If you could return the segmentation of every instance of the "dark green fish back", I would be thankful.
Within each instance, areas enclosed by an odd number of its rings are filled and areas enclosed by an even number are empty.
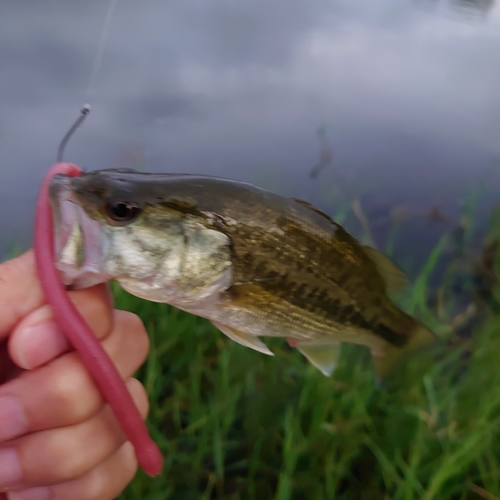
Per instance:
[[[370,258],[362,245],[326,215],[305,202],[288,198],[248,184],[214,177],[177,174],[149,174],[120,170],[103,170],[89,173],[74,179],[75,192],[88,206],[96,208],[105,202],[119,199],[135,203],[140,206],[164,206],[201,218],[206,226],[225,232],[232,241],[234,283],[228,293],[231,300],[240,301],[243,307],[271,315],[296,333],[302,328],[305,336],[328,336],[328,329],[338,330],[343,327],[368,331],[395,346],[404,346],[417,322],[394,305],[387,296],[387,286],[374,261]]]

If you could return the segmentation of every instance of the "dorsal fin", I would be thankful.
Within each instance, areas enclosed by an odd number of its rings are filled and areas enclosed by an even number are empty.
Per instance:
[[[403,289],[407,286],[409,281],[403,270],[393,261],[386,255],[368,246],[363,246],[363,249],[371,260],[372,260],[383,279],[386,285],[387,291],[395,291]]]
[[[336,226],[338,226],[338,224],[329,216],[308,202],[297,198],[290,198],[294,201],[312,211],[321,216]]]
[[[397,264],[392,261],[388,256],[370,247],[362,245],[362,248],[370,259],[374,264],[385,282],[387,291],[395,291],[403,289],[407,286],[409,281],[407,277]],[[306,201],[295,198],[291,198],[296,202],[324,218],[334,225],[341,232],[348,237],[353,238],[346,231],[329,216]]]

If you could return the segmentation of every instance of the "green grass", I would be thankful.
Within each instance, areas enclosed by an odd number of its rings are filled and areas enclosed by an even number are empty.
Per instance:
[[[140,472],[120,498],[130,499],[256,499],[394,499],[472,499],[500,497],[500,318],[489,317],[467,342],[455,348],[443,339],[434,350],[417,355],[380,389],[375,384],[368,354],[363,347],[346,345],[338,368],[331,378],[326,378],[284,342],[274,339],[268,342],[277,356],[269,357],[242,347],[226,338],[206,321],[181,312],[169,306],[142,301],[116,289],[117,307],[135,311],[144,320],[152,340],[151,353],[140,374],[150,397],[151,409],[148,421],[154,438],[161,448],[165,458],[164,472],[153,480]],[[439,322],[425,305],[426,281],[431,269],[426,265],[406,301],[428,317],[443,337],[447,336],[446,323]]]
[[[153,341],[148,361],[139,374],[152,401],[148,425],[165,458],[164,473],[152,480],[140,471],[120,499],[162,499],[197,500],[379,499],[408,500],[500,498],[500,317],[489,316],[463,340],[457,339],[450,326],[457,310],[453,303],[453,277],[461,266],[464,246],[472,240],[474,218],[482,186],[482,182],[462,201],[463,238],[459,240],[458,258],[451,262],[440,289],[448,300],[446,307],[431,306],[430,278],[453,239],[444,234],[405,295],[399,298],[404,309],[420,318],[441,337],[435,349],[418,354],[402,366],[381,389],[375,383],[368,351],[360,346],[344,345],[338,369],[327,379],[284,341],[267,339],[276,357],[265,356],[232,342],[204,320],[167,306],[139,300],[114,287],[117,306],[140,314]],[[498,237],[500,209],[492,214],[490,237]],[[390,254],[400,226],[395,224],[385,246]],[[350,211],[346,202],[334,218],[341,223]]]
[[[120,499],[125,500],[209,500],[268,500],[338,500],[372,499],[376,500],[489,499],[500,498],[500,316],[487,315],[464,337],[455,335],[450,325],[458,310],[453,303],[453,275],[462,258],[452,262],[441,287],[448,302],[444,308],[432,304],[429,281],[437,264],[449,247],[450,237],[445,235],[436,245],[408,291],[399,299],[403,307],[429,325],[441,337],[433,350],[420,353],[403,365],[380,389],[375,382],[369,354],[362,346],[344,345],[340,363],[332,377],[326,378],[297,352],[279,339],[265,340],[277,356],[268,357],[232,342],[206,321],[167,306],[139,300],[114,287],[117,306],[138,313],[145,323],[152,341],[150,356],[139,374],[152,401],[148,425],[165,458],[163,475],[151,480],[140,471]],[[492,216],[492,230],[498,231],[499,210]],[[469,201],[466,212],[472,212],[475,204]]]

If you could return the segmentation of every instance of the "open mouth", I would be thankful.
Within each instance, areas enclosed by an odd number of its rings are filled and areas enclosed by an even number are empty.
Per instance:
[[[77,201],[71,186],[71,177],[61,175],[54,177],[50,187],[50,194],[53,210],[55,261],[56,268],[61,272],[61,280],[68,288],[79,289],[89,287],[106,281],[110,278],[105,272],[105,241],[103,229],[99,223],[88,216]]]

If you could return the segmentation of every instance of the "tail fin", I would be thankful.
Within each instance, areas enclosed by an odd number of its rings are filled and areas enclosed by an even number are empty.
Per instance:
[[[406,359],[413,353],[421,349],[429,347],[435,343],[437,336],[420,323],[417,323],[410,335],[408,343],[402,347],[397,347],[389,344],[383,355],[372,355],[374,370],[379,382],[383,381],[391,371]]]

